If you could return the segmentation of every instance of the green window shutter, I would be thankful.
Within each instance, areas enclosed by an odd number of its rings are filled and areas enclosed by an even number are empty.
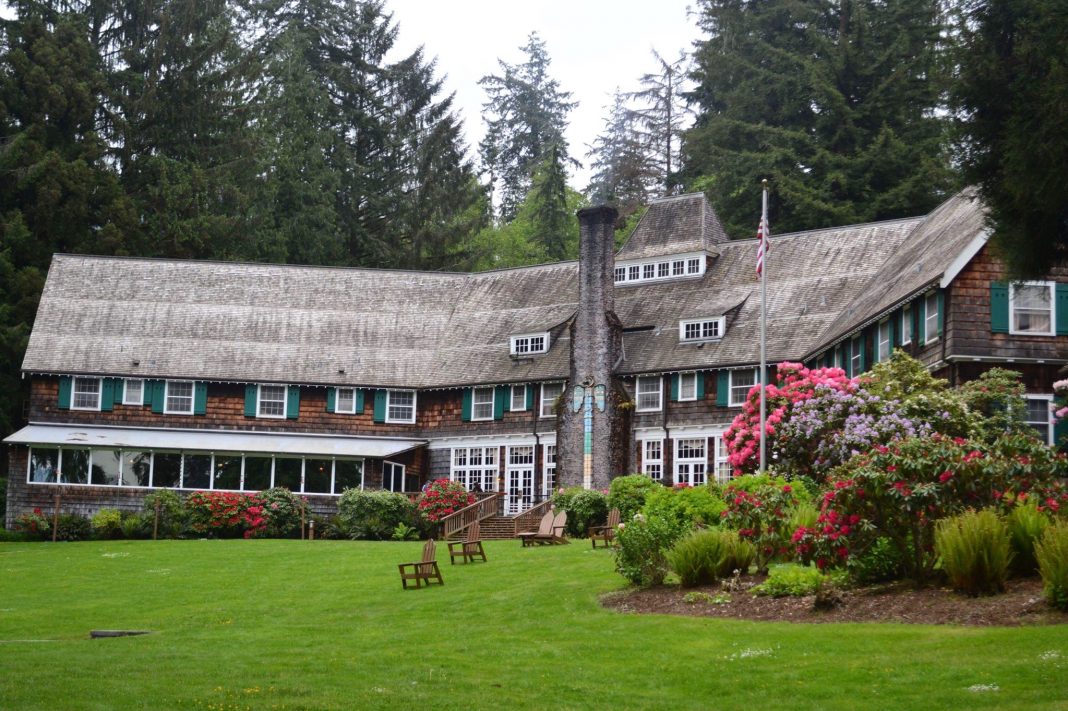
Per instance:
[[[70,409],[72,390],[72,376],[60,376],[59,381],[57,409]]]
[[[193,411],[194,415],[206,415],[207,393],[207,383],[198,381],[194,383],[194,404]]]
[[[335,412],[336,406],[336,395],[337,389],[332,387],[327,389],[326,404],[326,410],[329,414]]]
[[[944,320],[945,312],[944,291],[939,290],[937,297],[937,306],[938,310],[937,319],[938,336],[943,336],[944,332]]]
[[[299,415],[300,395],[300,386],[296,385],[291,385],[287,387],[287,396],[286,415],[287,419],[298,419]]]
[[[695,374],[696,382],[696,396],[698,400],[703,400],[705,396],[705,373],[699,372]]]
[[[472,388],[465,388],[463,392],[462,407],[462,421],[467,422],[471,420],[473,393]]]
[[[1000,284],[997,282],[990,282],[990,330],[994,333],[1008,333],[1008,284]]]
[[[101,411],[109,412],[113,410],[115,395],[115,383],[116,379],[110,378],[102,378],[101,387],[101,392],[100,407]]]
[[[729,406],[729,387],[730,380],[729,375],[729,371],[725,370],[721,370],[717,372],[717,387],[716,402],[718,406],[725,407]]]
[[[255,417],[257,413],[258,385],[256,384],[246,384],[245,392],[244,415],[246,417]]]
[[[373,421],[376,423],[384,423],[386,419],[387,401],[387,391],[383,389],[375,390],[375,395],[373,409]]]
[[[365,409],[365,391],[361,389],[355,390],[355,398],[354,409],[356,414],[363,414]]]
[[[165,381],[159,380],[152,380],[145,383],[146,388],[148,403],[151,407],[151,411],[156,414],[162,414],[164,410],[165,396]]]
[[[1068,283],[1057,283],[1055,286],[1055,308],[1056,316],[1055,333],[1058,335],[1068,335]]]
[[[125,379],[115,379],[113,403],[119,405],[123,404],[125,385]]]
[[[679,384],[680,374],[676,373],[671,375],[670,382],[670,393],[669,395],[670,401],[678,401],[679,397]]]
[[[510,389],[509,386],[496,386],[495,393],[494,420],[502,420],[509,404]]]
[[[532,411],[534,407],[534,392],[535,388],[532,384],[528,384],[524,387],[526,388],[525,398],[527,411]]]

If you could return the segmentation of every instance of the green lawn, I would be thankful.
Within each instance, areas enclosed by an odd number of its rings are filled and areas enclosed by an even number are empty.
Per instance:
[[[96,542],[69,544],[0,544],[0,709],[146,708],[151,709],[555,708],[756,709],[959,708],[1068,709],[1068,628],[980,629],[893,625],[789,625],[619,614],[599,608],[597,595],[622,586],[609,554],[584,544],[523,550],[517,541],[488,543],[489,564],[444,567],[445,587],[402,592],[395,563],[418,557],[420,543],[241,541]],[[90,641],[89,629],[152,629],[155,635]],[[997,690],[968,690],[975,685],[996,685]]]

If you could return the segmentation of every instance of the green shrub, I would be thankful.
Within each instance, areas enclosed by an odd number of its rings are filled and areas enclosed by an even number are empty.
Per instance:
[[[993,510],[971,511],[938,521],[935,528],[935,549],[940,558],[942,567],[954,589],[971,595],[992,594],[1003,591],[1013,554],[1008,531],[1005,524]]]
[[[165,489],[161,489],[147,495],[144,499],[144,511],[152,514],[154,520],[156,503],[159,502],[160,515],[157,536],[168,538],[175,538],[182,534],[187,522],[187,515],[181,499],[176,492]]]
[[[416,514],[415,505],[403,494],[386,491],[370,491],[355,489],[349,489],[344,492],[338,501],[339,519],[351,539],[389,540],[398,524],[412,525]]]
[[[797,597],[814,595],[826,585],[832,581],[817,568],[789,563],[770,566],[768,577],[762,584],[753,588],[753,593],[774,597]]]
[[[756,559],[756,550],[752,543],[741,538],[736,531],[723,529],[719,532],[727,543],[727,554],[716,577],[725,578],[733,574],[736,569],[742,574],[747,573]]]
[[[718,488],[714,486],[704,486],[677,488],[669,488],[657,485],[660,487],[649,491],[642,513],[646,515],[667,518],[688,529],[697,525],[718,526],[726,506]]]
[[[1068,521],[1057,521],[1048,527],[1035,547],[1035,555],[1043,582],[1045,596],[1050,605],[1059,609],[1068,610]]]
[[[683,587],[691,587],[710,584],[715,581],[729,553],[728,544],[715,530],[704,530],[690,533],[679,540],[665,555],[669,568],[677,574]]]
[[[589,527],[596,525],[601,525],[607,520],[608,504],[608,496],[600,491],[584,489],[580,487],[572,487],[557,492],[552,498],[553,506],[558,510],[564,510],[567,514],[567,534],[572,537],[586,537]]]
[[[91,525],[94,535],[99,538],[106,539],[118,538],[122,536],[122,514],[119,510],[112,508],[104,508],[97,511],[91,518]]]
[[[659,489],[664,489],[663,485],[647,476],[640,474],[617,477],[613,480],[610,486],[608,498],[608,508],[618,508],[623,521],[629,520],[637,513],[641,511],[650,492]]]
[[[618,546],[615,553],[616,570],[635,585],[645,586],[658,585],[662,583],[668,571],[666,553],[685,532],[684,528],[672,520],[653,516],[638,515],[622,524],[616,535]]]
[[[791,510],[788,523],[788,530],[795,531],[799,528],[811,528],[815,527],[819,515],[819,511],[813,503],[807,502],[800,502]]]
[[[1006,521],[1014,554],[1012,567],[1015,572],[1025,576],[1035,574],[1038,566],[1034,551],[1034,546],[1051,523],[1050,518],[1046,513],[1040,510],[1034,501],[1028,501],[1014,507],[1006,517]]]
[[[92,534],[92,527],[90,521],[87,517],[77,514],[69,514],[60,514],[57,520],[56,531],[56,540],[70,542],[88,540]]]
[[[24,542],[29,540],[25,533],[0,527],[0,543],[7,542]]]
[[[903,565],[903,553],[888,537],[880,537],[875,539],[870,547],[861,554],[849,557],[846,567],[849,578],[856,584],[865,585],[893,581],[902,577]]]
[[[272,538],[298,537],[301,517],[300,513],[303,503],[288,489],[284,487],[275,487],[260,492],[260,498],[263,503],[263,515],[266,520],[265,536]]]
[[[129,539],[149,539],[152,537],[155,520],[155,516],[154,512],[142,512],[130,514],[124,517],[121,523],[122,532],[125,537]]]
[[[311,524],[314,524],[314,534],[317,539],[330,540],[347,540],[351,538],[345,525],[337,515],[327,517],[311,514],[309,520],[309,531],[312,527]]]

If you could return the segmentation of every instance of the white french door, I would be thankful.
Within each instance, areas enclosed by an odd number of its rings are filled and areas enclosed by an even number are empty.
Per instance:
[[[507,463],[505,477],[505,514],[518,514],[533,506],[534,494],[534,446],[508,446],[507,451]]]
[[[675,464],[675,484],[687,484],[691,486],[698,486],[706,483],[707,458],[707,438],[698,439],[681,439],[676,441]]]

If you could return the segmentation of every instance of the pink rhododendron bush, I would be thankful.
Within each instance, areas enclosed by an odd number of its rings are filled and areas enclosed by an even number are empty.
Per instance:
[[[918,581],[930,579],[935,567],[934,532],[936,520],[972,509],[994,506],[1004,511],[1023,501],[1036,501],[1040,509],[1062,514],[1068,504],[1068,493],[1063,480],[1068,474],[1068,459],[1027,434],[1008,434],[990,444],[962,438],[953,438],[937,435],[904,439],[887,446],[881,445],[833,470],[821,498],[819,516],[814,526],[798,528],[791,537],[797,556],[814,561],[821,568],[845,565],[851,557],[863,555],[879,538],[887,538],[902,555],[905,576]]]
[[[475,503],[476,497],[468,492],[461,483],[443,479],[437,479],[428,484],[418,502],[417,506],[420,512],[427,521],[437,522],[449,515],[471,504]]]

